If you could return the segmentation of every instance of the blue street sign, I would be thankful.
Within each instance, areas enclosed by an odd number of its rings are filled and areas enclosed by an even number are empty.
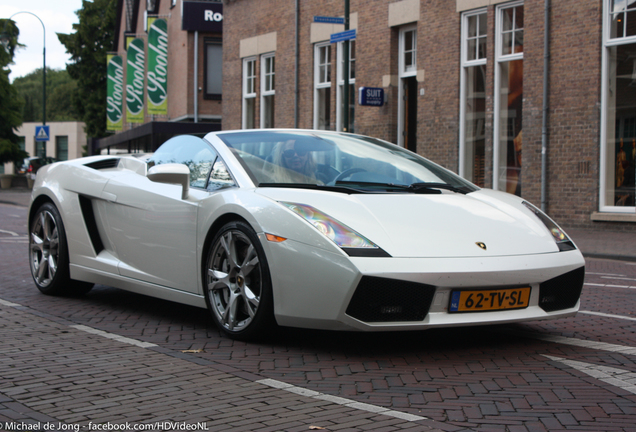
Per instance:
[[[359,99],[358,104],[361,106],[384,106],[384,88],[363,87],[359,87]]]
[[[35,141],[49,141],[49,126],[36,126],[35,133]]]
[[[335,43],[344,41],[348,40],[352,40],[356,38],[356,29],[351,29],[353,30],[342,31],[344,32],[335,33],[331,34],[330,41],[330,43]]]
[[[339,24],[344,24],[345,22],[344,18],[338,17],[317,16],[314,16],[314,22],[317,23]]]

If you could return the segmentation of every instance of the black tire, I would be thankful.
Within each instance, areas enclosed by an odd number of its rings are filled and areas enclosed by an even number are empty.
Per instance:
[[[264,251],[256,234],[250,226],[243,222],[235,221],[223,226],[210,243],[204,263],[204,289],[207,305],[214,320],[222,333],[236,340],[250,340],[269,336],[275,325],[273,310],[273,297],[269,270]]]
[[[29,257],[31,273],[37,288],[43,293],[49,295],[83,295],[92,289],[93,283],[78,281],[70,279],[68,248],[64,226],[58,210],[52,203],[45,203],[39,207],[32,220],[29,232]]]

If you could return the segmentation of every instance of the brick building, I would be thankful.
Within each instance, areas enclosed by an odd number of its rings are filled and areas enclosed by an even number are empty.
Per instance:
[[[330,35],[346,29],[342,24],[325,23],[316,16],[345,17],[345,0],[225,0],[223,44],[223,128],[290,127],[347,130],[396,142],[451,169],[479,185],[515,193],[541,206],[564,226],[635,231],[636,99],[636,1],[582,0],[577,2],[541,0],[510,1],[492,0],[349,0],[349,28],[357,31],[350,48],[350,120],[347,129],[344,124],[344,42],[330,43]],[[385,102],[382,106],[361,106],[358,100],[360,88],[382,88]]]
[[[123,88],[119,98],[121,105],[116,109],[122,113],[119,122],[113,122],[114,135],[95,141],[92,146],[92,153],[111,151],[142,152],[152,151],[172,136],[183,134],[203,135],[214,130],[220,130],[222,115],[222,46],[223,6],[220,0],[119,0],[117,10],[117,29],[113,43],[114,50],[112,55],[119,58],[122,75],[119,84]],[[151,75],[151,55],[161,49],[152,45],[151,29],[156,21],[163,21],[166,30],[160,34],[160,44],[165,44],[165,56],[159,63],[160,68],[165,63],[164,75],[154,80]],[[152,109],[150,93],[157,86],[159,81],[164,81],[165,103],[164,111]],[[136,39],[137,55],[133,58],[139,62],[139,81],[129,82],[129,75],[137,72],[131,66],[130,45]],[[127,99],[134,99],[135,88],[139,93],[137,100],[141,102],[138,113],[130,110]]]

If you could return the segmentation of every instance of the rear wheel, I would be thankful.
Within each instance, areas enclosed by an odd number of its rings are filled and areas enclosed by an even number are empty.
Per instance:
[[[50,295],[78,295],[87,293],[93,287],[92,283],[77,281],[70,279],[68,250],[64,226],[60,215],[56,207],[51,203],[46,203],[39,207],[31,222],[29,241],[29,256],[31,272],[36,285],[42,293]]]
[[[220,330],[231,338],[245,340],[265,335],[274,326],[272,289],[270,276],[265,254],[258,238],[250,226],[242,222],[229,222],[215,236],[208,251],[206,262],[205,286],[206,300],[212,315]]]

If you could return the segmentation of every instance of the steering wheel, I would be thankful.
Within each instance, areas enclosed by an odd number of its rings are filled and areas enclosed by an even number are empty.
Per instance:
[[[348,177],[355,173],[362,172],[366,172],[366,170],[361,168],[351,168],[342,172],[333,180],[333,184],[335,184],[339,181],[343,180],[343,179]]]

